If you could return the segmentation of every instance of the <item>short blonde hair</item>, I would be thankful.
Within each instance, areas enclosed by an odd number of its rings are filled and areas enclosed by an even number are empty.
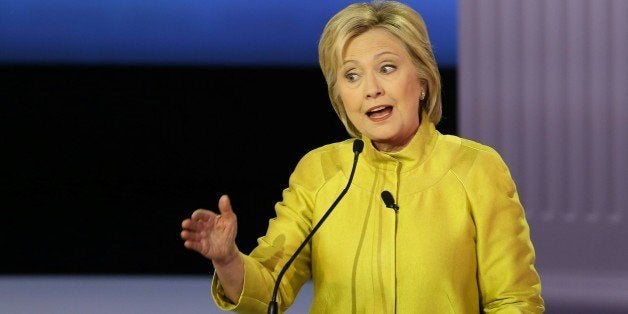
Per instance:
[[[436,124],[440,121],[442,113],[441,86],[441,80],[439,70],[435,59],[425,23],[420,14],[408,6],[397,1],[383,0],[375,0],[369,3],[353,3],[336,13],[327,23],[323,31],[318,45],[319,63],[327,84],[329,97],[333,107],[338,116],[351,136],[360,137],[360,133],[348,118],[338,91],[336,87],[338,70],[342,62],[342,56],[346,45],[348,41],[374,28],[380,28],[386,30],[398,38],[403,44],[412,58],[420,80],[427,84],[426,98],[421,102],[418,114],[424,111],[427,115],[429,120]]]

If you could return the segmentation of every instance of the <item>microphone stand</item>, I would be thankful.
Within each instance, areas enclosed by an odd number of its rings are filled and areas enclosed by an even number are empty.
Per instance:
[[[315,233],[346,193],[348,190],[353,179],[359,155],[362,151],[364,144],[362,140],[356,139],[353,144],[354,158],[353,164],[349,179],[347,184],[340,194],[307,236],[291,257],[282,268],[276,279],[271,299],[268,306],[268,314],[278,314],[278,304],[276,300],[279,286],[281,280],[288,268],[301,251],[308,243]]]

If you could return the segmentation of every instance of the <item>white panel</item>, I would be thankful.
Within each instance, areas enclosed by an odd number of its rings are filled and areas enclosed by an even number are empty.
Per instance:
[[[588,44],[586,35],[587,23],[583,23],[586,19],[586,0],[578,0],[566,3],[566,48],[568,52],[565,56],[567,70],[565,78],[568,92],[564,101],[568,104],[565,114],[566,125],[565,149],[563,153],[569,171],[566,176],[567,198],[567,203],[563,213],[565,219],[569,222],[574,222],[582,215],[582,211],[589,207],[587,194],[582,192],[587,190],[587,180],[589,169],[588,155],[586,154],[590,140],[589,123],[586,97],[588,93],[589,80],[586,74],[590,72],[589,60],[587,53]]]
[[[626,218],[628,205],[628,17],[628,0],[559,0],[537,1],[503,0],[459,0],[459,77],[458,118],[460,135],[496,147],[510,167],[518,186],[542,264],[549,267],[587,270],[628,271],[628,231]]]
[[[532,148],[541,153],[543,157],[542,167],[545,177],[543,181],[544,191],[543,220],[554,220],[561,209],[567,208],[567,200],[564,190],[567,173],[562,152],[564,148],[565,132],[563,120],[567,107],[564,101],[567,95],[566,90],[565,43],[565,11],[561,1],[545,1],[542,14],[545,21],[543,31],[539,34],[542,45],[542,57],[538,74],[543,81],[542,98],[540,103],[530,105],[542,105],[545,109],[543,116],[545,133],[543,137],[536,139],[540,146]],[[538,65],[530,64],[529,66],[538,67]]]
[[[609,213],[611,190],[609,185],[611,176],[610,169],[611,169],[610,116],[612,105],[610,101],[612,88],[615,83],[609,80],[611,64],[610,60],[609,15],[610,2],[600,6],[589,0],[587,9],[589,17],[587,35],[589,39],[588,54],[590,59],[589,84],[584,88],[587,92],[586,103],[591,120],[591,136],[589,152],[591,156],[590,161],[590,182],[591,206],[584,219],[590,222],[597,222]]]
[[[626,123],[628,68],[627,61],[628,28],[625,16],[628,11],[628,2],[619,0],[520,1],[478,0],[460,2],[459,128],[461,135],[484,142],[497,148],[508,163],[520,189],[527,213],[533,218],[538,211],[540,219],[547,222],[558,220],[564,223],[583,221],[590,223],[619,222],[625,213],[627,184],[627,141],[622,134],[627,134]]]
[[[543,207],[544,197],[544,186],[538,183],[543,181],[544,172],[541,167],[544,156],[538,152],[539,139],[545,138],[543,125],[544,117],[544,107],[539,105],[542,101],[543,82],[539,74],[538,66],[528,66],[540,62],[543,56],[542,43],[537,38],[544,28],[542,16],[543,8],[541,1],[532,1],[521,8],[521,46],[522,54],[521,59],[520,88],[522,92],[523,110],[522,114],[523,124],[519,130],[522,136],[521,155],[523,169],[517,178],[517,182],[528,219],[534,219]]]
[[[478,1],[478,12],[483,16],[477,16],[477,41],[476,46],[477,56],[482,56],[475,60],[475,71],[481,80],[476,82],[475,88],[476,100],[476,134],[481,138],[485,138],[495,142],[496,139],[493,127],[497,127],[497,125],[490,126],[491,122],[499,121],[497,113],[498,107],[495,101],[495,86],[499,86],[499,77],[497,69],[498,64],[495,46],[498,39],[498,29],[495,24],[495,19],[489,19],[482,17],[485,15],[496,16],[498,12],[499,3],[495,3],[490,0]]]
[[[628,21],[626,17],[628,13],[628,1],[622,0],[613,0],[610,6],[610,59],[612,60],[611,73],[607,81],[612,83],[610,104],[611,108],[605,109],[611,112],[610,122],[612,127],[611,132],[611,157],[612,167],[610,184],[611,189],[609,198],[613,199],[613,205],[609,218],[611,222],[618,223],[625,219],[628,212],[628,38]]]
[[[521,74],[511,75],[511,73],[521,73],[521,34],[520,29],[521,17],[520,12],[521,2],[506,1],[500,2],[498,14],[501,18],[497,20],[498,24],[496,28],[499,32],[495,49],[497,50],[495,61],[499,70],[496,76],[497,87],[494,91],[496,102],[495,111],[499,114],[498,118],[499,125],[491,127],[501,148],[503,157],[509,165],[513,175],[517,180],[521,172],[521,159],[516,157],[521,154],[522,142],[522,133],[518,130],[522,128],[521,114],[523,106],[521,88]]]

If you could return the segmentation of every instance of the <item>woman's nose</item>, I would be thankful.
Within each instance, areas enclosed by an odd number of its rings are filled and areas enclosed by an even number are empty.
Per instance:
[[[375,98],[381,96],[384,92],[379,81],[378,80],[377,76],[372,74],[366,76],[365,85],[365,94],[366,98]]]

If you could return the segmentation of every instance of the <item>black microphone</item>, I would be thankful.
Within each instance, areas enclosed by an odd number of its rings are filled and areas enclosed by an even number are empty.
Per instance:
[[[392,195],[389,191],[385,190],[381,193],[381,197],[384,203],[387,208],[391,208],[395,210],[396,211],[398,211],[399,207],[395,203],[394,199]]]
[[[356,139],[353,143],[354,160],[348,183],[334,202],[314,227],[298,248],[296,250],[281,270],[275,282],[272,297],[268,307],[268,314],[274,314],[278,313],[278,304],[276,300],[280,282],[285,272],[304,247],[310,240],[314,234],[326,219],[342,198],[346,194],[353,179],[359,155],[363,151],[364,144],[362,140]]]

